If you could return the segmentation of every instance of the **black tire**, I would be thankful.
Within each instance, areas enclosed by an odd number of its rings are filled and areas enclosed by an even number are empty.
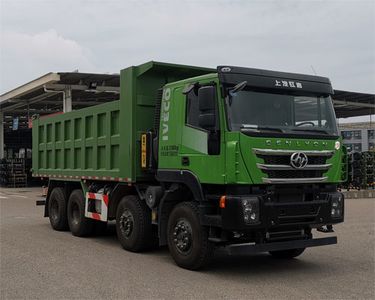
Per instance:
[[[139,252],[151,248],[154,244],[154,237],[151,219],[151,211],[143,200],[134,195],[124,196],[118,205],[116,213],[116,230],[118,239],[124,249],[134,252]]]
[[[296,257],[300,255],[304,252],[305,248],[300,248],[296,249],[292,249],[275,251],[270,251],[269,253],[274,257],[280,259],[291,259]]]
[[[59,187],[55,187],[52,191],[48,203],[48,207],[49,219],[51,226],[54,230],[60,231],[64,231],[69,229],[68,225],[67,214],[67,201],[64,189]]]
[[[199,211],[197,205],[191,202],[182,202],[174,207],[169,217],[168,224],[167,234],[169,251],[177,265],[185,269],[196,270],[208,264],[213,255],[214,250],[214,246],[208,239],[208,228],[201,225]]]
[[[74,236],[82,237],[90,235],[93,231],[95,223],[95,220],[91,219],[85,217],[85,199],[82,190],[76,188],[71,194],[68,201],[68,209],[67,207],[68,215],[68,221],[69,227],[71,231]]]

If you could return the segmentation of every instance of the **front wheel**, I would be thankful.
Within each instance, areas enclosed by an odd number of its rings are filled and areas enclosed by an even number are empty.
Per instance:
[[[291,259],[296,257],[300,255],[304,252],[305,248],[300,248],[296,249],[292,249],[275,251],[271,251],[269,252],[273,257],[281,259]]]
[[[168,224],[168,246],[171,254],[177,265],[184,268],[194,270],[198,269],[208,264],[213,254],[214,247],[212,243],[208,241],[208,228],[201,225],[199,210],[196,204],[189,202],[182,202],[174,207],[169,217]]]

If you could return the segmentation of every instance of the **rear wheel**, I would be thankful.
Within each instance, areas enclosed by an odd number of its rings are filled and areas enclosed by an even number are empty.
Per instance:
[[[90,235],[93,231],[95,223],[95,220],[91,219],[85,217],[85,199],[82,190],[78,189],[72,192],[69,198],[68,205],[68,221],[69,227],[73,235],[81,237]]]
[[[59,187],[55,187],[52,191],[48,203],[48,208],[49,218],[51,226],[54,230],[62,231],[68,229],[67,210],[67,201],[65,193],[63,188]]]
[[[116,215],[116,230],[118,238],[123,248],[130,251],[137,252],[151,248],[154,244],[155,239],[151,221],[151,211],[144,201],[133,195],[129,195],[122,198],[122,199],[118,205]]]
[[[291,259],[296,257],[300,255],[304,252],[305,248],[300,248],[296,249],[292,249],[275,251],[271,251],[269,252],[273,257],[281,259]]]
[[[212,243],[208,241],[208,228],[201,225],[200,221],[199,210],[196,204],[189,202],[182,202],[173,209],[169,217],[168,224],[168,246],[171,254],[177,265],[184,268],[193,270],[198,269],[208,264],[213,254],[214,247]]]

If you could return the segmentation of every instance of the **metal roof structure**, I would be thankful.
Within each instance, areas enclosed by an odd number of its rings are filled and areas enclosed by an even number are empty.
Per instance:
[[[353,92],[340,90],[334,90],[333,100],[334,104],[334,108],[336,113],[337,118],[344,118],[358,116],[368,115],[375,114],[375,95],[373,94]]]
[[[23,129],[28,128],[28,119],[35,114],[44,115],[58,113],[64,110],[64,100],[68,95],[71,99],[71,105],[74,110],[119,99],[119,91],[120,79],[118,74],[100,74],[69,72],[60,72],[56,73],[49,73],[34,80],[18,87],[0,96],[0,110],[3,114],[4,126],[4,131],[12,130],[12,122],[15,117],[19,117],[19,129]]]
[[[69,98],[71,101],[71,109],[78,109],[102,103],[119,99],[120,83],[120,76],[117,74],[101,74],[70,72],[58,72],[56,73],[49,73],[30,82],[20,86],[0,96],[0,110],[3,114],[4,130],[8,131],[12,130],[13,119],[18,117],[18,129],[24,129],[28,128],[28,119],[34,114],[45,115],[65,111],[64,106],[65,104],[64,99]],[[335,111],[338,118],[342,118],[375,114],[375,94],[360,93],[340,90],[335,90],[333,97]]]

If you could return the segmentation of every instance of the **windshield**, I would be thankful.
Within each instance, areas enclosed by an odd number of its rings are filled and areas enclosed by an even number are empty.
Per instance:
[[[243,90],[232,95],[227,100],[228,119],[231,131],[248,130],[274,130],[284,132],[292,131],[295,133],[301,131],[301,135],[307,132],[333,135],[337,135],[337,128],[331,98],[330,96],[321,97],[315,96],[303,96],[256,92]]]

